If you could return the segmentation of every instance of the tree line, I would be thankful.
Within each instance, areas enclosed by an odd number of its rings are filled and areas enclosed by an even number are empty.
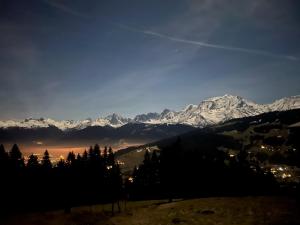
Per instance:
[[[56,166],[51,163],[49,152],[46,150],[40,160],[35,154],[29,156],[26,163],[18,146],[15,143],[9,152],[5,151],[4,146],[0,144],[0,196],[1,194],[0,208],[5,211],[32,210],[59,208],[63,208],[68,212],[73,206],[106,202],[114,202],[119,199],[122,191],[122,179],[119,165],[116,161],[112,148],[105,147],[102,151],[97,144],[81,154],[76,155],[71,151],[65,159],[60,159]]]
[[[274,194],[278,189],[278,185],[273,175],[261,169],[258,161],[251,159],[247,151],[241,149],[236,156],[231,156],[225,151],[218,150],[217,148],[187,150],[179,137],[176,142],[169,146],[164,147],[159,151],[152,151],[152,153],[146,150],[142,164],[134,168],[129,189],[131,197],[136,199],[153,198],[167,198],[171,200],[174,198],[186,198],[210,196],[259,195],[265,195]]]
[[[248,195],[274,194],[277,190],[278,185],[273,175],[262,170],[258,162],[252,159],[246,151],[242,148],[237,155],[233,157],[226,152],[213,147],[189,149],[183,144],[179,137],[174,143],[168,146],[162,147],[160,151],[146,151],[142,164],[134,168],[131,176],[127,177],[122,176],[119,165],[115,159],[115,155],[112,149],[105,147],[102,151],[97,144],[81,154],[69,153],[66,159],[62,159],[55,165],[51,163],[49,152],[45,151],[43,156],[40,160],[35,154],[30,155],[26,163],[18,146],[15,144],[9,152],[5,151],[4,146],[0,144],[0,181],[1,209],[14,210],[34,210],[54,208],[63,208],[68,212],[74,206],[110,202],[117,202],[122,198],[137,200],[144,199],[168,198],[170,201],[175,198],[190,198],[207,196]]]

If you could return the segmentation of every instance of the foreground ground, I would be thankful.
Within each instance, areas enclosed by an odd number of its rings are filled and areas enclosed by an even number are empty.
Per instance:
[[[111,216],[111,205],[99,205],[73,208],[71,214],[65,214],[61,211],[25,214],[8,218],[4,221],[0,221],[0,225],[112,225],[116,224],[125,225],[151,225],[182,224],[201,225],[226,224],[230,225],[239,224],[250,224],[257,225],[262,224],[287,225],[300,224],[299,205],[297,206],[296,201],[290,198],[276,197],[242,197],[240,198],[208,198],[188,200],[178,200],[172,203],[160,200],[154,201],[127,202],[126,209],[122,202],[122,212]]]

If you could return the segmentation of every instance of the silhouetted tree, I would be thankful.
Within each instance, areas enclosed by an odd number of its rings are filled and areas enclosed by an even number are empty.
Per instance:
[[[66,164],[64,159],[61,158],[57,164],[57,168],[61,169],[65,169],[66,168]]]
[[[73,151],[71,152],[69,152],[67,157],[67,161],[68,165],[73,165],[76,159],[76,157]]]
[[[111,147],[109,147],[107,159],[107,165],[110,166],[114,165],[115,164],[115,160],[113,151]]]
[[[237,156],[237,159],[240,165],[242,166],[246,166],[248,165],[248,161],[247,159],[249,154],[246,152],[248,151],[242,150],[241,149]]]
[[[168,196],[169,202],[171,202],[173,198],[174,198],[176,193],[176,189],[179,189],[178,181],[178,177],[182,177],[183,171],[185,169],[181,162],[185,159],[181,157],[182,149],[182,144],[181,139],[179,136],[172,146],[166,147],[161,151],[161,169],[162,183],[164,191]]]
[[[118,209],[119,212],[121,212],[120,203],[120,201],[122,197],[122,178],[120,168],[118,164],[114,164],[109,170],[109,174],[108,178],[110,189],[110,198],[112,202],[112,215],[114,215],[114,206],[116,202]],[[112,154],[114,153],[109,153]]]
[[[103,159],[105,166],[107,164],[108,156],[108,151],[107,146],[105,146],[103,152]]]
[[[9,153],[10,158],[13,159],[17,159],[17,160],[22,158],[22,154],[17,144],[14,144],[10,152]]]
[[[82,158],[80,154],[78,152],[76,159],[78,161],[82,161]]]
[[[14,144],[10,152],[9,153],[9,157],[11,164],[11,165],[13,169],[17,169],[24,168],[24,160],[22,156],[22,154],[17,144]]]
[[[1,171],[5,171],[8,165],[8,161],[9,157],[8,153],[6,152],[4,147],[1,143],[0,148],[0,174],[1,172]]]
[[[29,158],[26,166],[28,167],[26,168],[33,169],[38,169],[40,165],[38,161],[38,157],[36,155],[32,154],[29,156]]]
[[[99,160],[101,156],[101,152],[100,148],[98,144],[97,143],[94,147],[94,153],[96,160]]]
[[[82,156],[82,159],[85,163],[88,159],[88,154],[86,150],[85,150]]]
[[[88,152],[88,156],[89,160],[94,161],[95,160],[95,156],[93,147],[91,145]]]
[[[109,202],[118,203],[122,196],[122,178],[119,166],[115,161],[114,153],[112,149],[106,150],[106,157],[107,163],[103,161],[104,151],[102,155],[99,145],[95,144],[94,148],[90,148],[89,152],[84,151],[82,155],[75,156],[74,152],[70,152],[66,158],[66,162],[62,157],[54,167],[51,164],[49,152],[45,150],[41,163],[36,155],[31,154],[27,161],[26,166],[21,166],[24,161],[21,151],[15,144],[8,155],[5,150],[3,145],[0,145],[0,174],[1,182],[7,185],[0,185],[0,193],[6,193],[5,197],[1,196],[0,207],[5,206],[7,210],[23,209],[33,207],[32,209],[40,209],[36,207],[45,207],[45,209],[53,207],[63,207],[68,214],[74,205],[89,204],[93,204],[101,202]],[[22,195],[18,194],[18,188],[22,185],[22,189],[26,194]],[[9,161],[9,169],[4,168],[3,160]],[[49,198],[45,198],[45,193],[49,193]]]
[[[7,160],[8,158],[8,153],[6,152],[4,147],[2,143],[0,146],[0,160]]]
[[[52,164],[50,160],[50,156],[47,149],[46,151],[45,149],[44,155],[41,162],[42,168],[47,169],[48,169],[48,170],[52,168]]]
[[[159,191],[157,190],[159,183],[160,185],[160,165],[159,158],[157,154],[157,151],[154,150],[152,153],[151,160],[151,170],[150,174],[151,174],[150,178],[150,182],[152,187],[154,190],[155,191]]]

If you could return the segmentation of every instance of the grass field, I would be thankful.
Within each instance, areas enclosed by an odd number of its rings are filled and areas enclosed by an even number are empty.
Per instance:
[[[280,197],[242,197],[238,198],[209,198],[186,200],[179,200],[171,203],[161,200],[151,201],[128,202],[125,210],[122,202],[122,212],[111,216],[111,205],[97,205],[73,208],[71,214],[66,214],[62,211],[55,211],[39,213],[24,214],[8,218],[4,221],[0,221],[0,225],[115,225],[165,225],[169,224],[214,225],[226,224],[231,225],[237,224],[239,225],[243,224],[247,225],[251,224],[256,225],[264,224],[285,225],[293,225],[300,224],[299,205],[297,206],[296,201],[292,199]]]

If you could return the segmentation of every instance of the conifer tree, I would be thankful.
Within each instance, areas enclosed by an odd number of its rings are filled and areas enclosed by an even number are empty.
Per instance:
[[[38,158],[36,155],[32,154],[28,157],[30,158],[28,160],[26,167],[27,165],[27,168],[32,169],[38,169],[40,164],[39,165]]]
[[[107,146],[105,146],[103,152],[103,159],[105,166],[107,165],[108,155],[108,151]]]
[[[0,146],[0,160],[7,160],[8,158],[8,153],[6,152],[4,147],[2,143]]]
[[[151,161],[150,158],[150,154],[148,150],[146,150],[144,155],[144,159],[143,162],[144,166],[148,165],[147,166],[149,165]]]
[[[22,154],[17,144],[14,144],[10,152],[9,153],[10,159],[15,160],[21,160],[22,158]]]
[[[41,163],[43,168],[46,169],[51,169],[52,167],[52,163],[51,163],[49,154],[47,150],[45,150],[43,158]]]
[[[160,174],[159,169],[160,171],[159,156],[158,158],[157,153],[155,150],[152,152],[151,161],[151,167],[150,171],[151,169],[150,175],[151,173],[151,181],[150,181],[152,185],[156,185],[160,183]]]
[[[67,158],[67,163],[70,165],[72,165],[75,161],[76,158],[74,152],[72,151],[73,152],[69,152]]]
[[[57,168],[61,169],[65,169],[66,168],[66,164],[64,159],[62,157],[57,164]]]
[[[14,144],[10,152],[9,153],[9,159],[11,163],[11,165],[13,169],[17,169],[24,168],[25,164],[24,166],[24,160],[22,156],[22,154],[17,144]]]
[[[0,148],[0,172],[7,172],[5,171],[8,165],[8,160],[9,156],[7,152],[6,152],[4,147],[1,143]]]
[[[132,175],[133,181],[137,179],[136,178],[138,177],[138,170],[137,166],[134,166],[133,172]]]
[[[115,163],[115,159],[113,151],[111,147],[109,147],[107,159],[107,165],[109,166],[113,166]]]
[[[76,159],[77,161],[81,162],[82,161],[82,157],[78,152]]]
[[[91,145],[88,152],[88,156],[89,160],[94,161],[95,160],[95,156],[93,147]]]
[[[96,160],[99,160],[101,156],[101,152],[100,148],[98,144],[97,143],[94,147],[94,155]]]
[[[86,150],[85,150],[82,156],[82,159],[85,163],[88,159],[88,154]]]

